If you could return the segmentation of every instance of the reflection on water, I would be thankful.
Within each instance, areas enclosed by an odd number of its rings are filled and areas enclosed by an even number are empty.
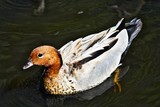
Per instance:
[[[78,1],[74,0],[47,0],[45,12],[40,16],[34,16],[33,12],[35,8],[33,0],[1,0],[0,3],[0,103],[1,107],[16,107],[20,106],[33,107],[46,107],[56,105],[69,107],[86,106],[96,107],[100,105],[104,107],[121,106],[119,107],[138,106],[151,107],[160,105],[160,77],[159,68],[160,59],[159,55],[160,51],[159,35],[160,27],[159,22],[160,24],[160,5],[158,0],[153,1],[149,0],[145,1],[141,0],[130,1],[126,0],[103,0],[99,1],[95,0],[82,0]],[[70,40],[103,30],[115,24],[121,17],[125,17],[129,20],[134,17],[138,17],[141,18],[144,24],[142,31],[133,42],[126,56],[123,64],[131,66],[127,74],[121,79],[122,93],[114,93],[113,88],[96,88],[99,89],[104,89],[99,94],[98,91],[92,91],[88,94],[80,94],[69,98],[65,98],[57,96],[46,96],[39,90],[39,86],[42,68],[34,67],[26,71],[22,71],[21,68],[30,51],[37,46],[45,44],[52,45],[59,48]],[[112,86],[113,84],[106,81],[107,86]],[[84,100],[77,100],[82,99]]]

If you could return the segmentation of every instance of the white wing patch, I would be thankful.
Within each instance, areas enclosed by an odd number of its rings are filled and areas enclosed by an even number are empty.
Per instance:
[[[59,49],[59,51],[62,57],[63,63],[63,64],[67,64],[71,65],[78,62],[78,61],[82,61],[84,59],[91,57],[95,54],[97,53],[95,52],[100,52],[100,51],[105,49],[105,48],[110,46],[111,43],[116,41],[117,40],[116,36],[119,32],[118,28],[121,24],[123,20],[122,18],[117,24],[117,25],[107,30],[105,30],[101,32],[96,34],[92,34],[83,38],[80,38],[74,41],[71,41],[65,45],[63,47]],[[110,49],[109,47],[108,49]],[[95,55],[94,57],[96,57]]]
[[[59,51],[62,56],[63,63],[66,63],[71,64],[92,56],[92,54],[100,50],[104,50],[104,48],[108,46],[109,47],[111,43],[117,39],[118,38],[113,37],[111,38],[107,38],[109,37],[113,34],[119,31],[117,31],[117,30],[113,32],[110,32],[104,31],[97,34],[93,34],[88,36],[84,38],[80,38],[74,41],[74,42],[72,41],[63,46]]]

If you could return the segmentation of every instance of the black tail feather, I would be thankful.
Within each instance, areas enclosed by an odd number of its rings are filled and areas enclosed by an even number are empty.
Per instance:
[[[128,42],[129,40],[128,45],[128,46],[124,53],[122,55],[122,60],[126,54],[128,50],[130,45],[135,37],[137,36],[140,31],[142,27],[142,23],[140,19],[134,18],[136,19],[131,20],[130,22],[125,24],[125,29],[126,27],[128,34],[129,38]]]
[[[136,19],[136,18],[130,21],[130,22],[125,24],[125,27],[127,30],[129,38],[129,45],[130,45],[132,41],[137,35],[140,31],[142,27],[142,23],[140,19]]]

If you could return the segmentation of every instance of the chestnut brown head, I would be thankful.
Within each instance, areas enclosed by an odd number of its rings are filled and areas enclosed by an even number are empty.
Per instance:
[[[26,69],[32,66],[33,65],[38,65],[48,67],[60,64],[60,63],[59,59],[60,60],[58,52],[54,47],[45,45],[46,46],[40,46],[34,49],[31,53],[27,63],[23,68],[24,69]]]

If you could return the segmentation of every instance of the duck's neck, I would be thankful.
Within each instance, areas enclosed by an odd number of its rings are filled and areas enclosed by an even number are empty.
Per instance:
[[[58,75],[59,74],[60,66],[56,65],[58,66],[52,66],[47,68],[47,70],[45,74],[46,77],[48,77],[52,78]]]
[[[48,67],[47,66],[46,76],[49,77],[54,77],[58,75],[59,73],[59,71],[62,65],[62,60],[61,56],[58,52],[58,51],[56,51],[56,54],[53,54],[57,56],[54,58],[54,63]]]

